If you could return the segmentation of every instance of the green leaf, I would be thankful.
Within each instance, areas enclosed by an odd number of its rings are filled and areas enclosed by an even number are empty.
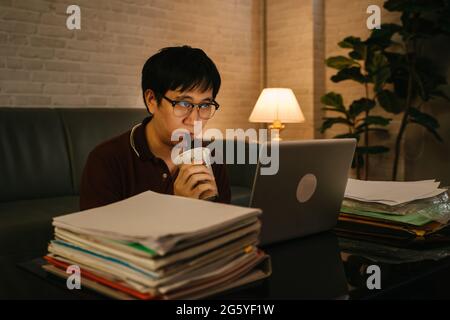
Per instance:
[[[356,149],[359,154],[376,154],[385,153],[389,151],[389,148],[384,146],[376,145],[378,146],[372,146],[364,147],[366,146],[357,147]]]
[[[389,67],[382,67],[384,68],[380,68],[377,72],[372,75],[372,81],[374,84],[374,91],[379,93],[382,89],[385,83],[387,82],[391,75],[391,71]]]
[[[344,56],[335,56],[327,59],[326,60],[326,65],[329,67],[340,70],[350,67],[354,65],[357,65],[356,61],[353,60]]]
[[[339,134],[334,136],[333,138],[337,139],[350,138],[354,138],[358,140],[360,139],[360,134],[354,133],[346,133],[344,134]]]
[[[336,83],[347,80],[353,80],[362,84],[367,82],[367,80],[364,75],[361,74],[361,72],[360,67],[351,67],[349,68],[343,69],[339,71],[338,72],[337,74],[331,77],[331,80]]]
[[[355,117],[359,115],[360,113],[368,111],[374,108],[375,106],[375,101],[370,99],[365,98],[361,98],[352,102],[352,103],[349,107],[349,112],[350,116]]]
[[[437,119],[430,115],[421,111],[414,107],[410,107],[408,110],[408,113],[410,117],[410,119],[415,121],[416,123],[435,129],[439,128],[439,123]]]
[[[436,130],[440,127],[438,120],[432,116],[417,109],[418,108],[410,107],[408,113],[410,117],[409,122],[414,123],[415,123],[422,126],[430,132],[438,141],[443,142],[443,140]]]
[[[392,44],[391,40],[393,35],[401,30],[402,28],[400,25],[392,23],[384,23],[386,24],[381,24],[380,29],[373,29],[370,36],[367,41],[368,44],[373,45],[382,49],[384,49],[388,47]]]
[[[368,116],[364,118],[363,118],[360,125],[357,126],[356,129],[360,129],[372,125],[387,126],[390,122],[392,119],[387,118],[380,116]]]
[[[366,59],[367,51],[367,45],[363,43],[359,43],[355,44],[353,49],[349,54],[349,56],[353,59],[358,60],[362,60]]]
[[[321,102],[326,105],[334,107],[340,110],[345,110],[345,108],[343,104],[343,100],[342,95],[339,94],[334,92],[328,92],[328,93],[321,97]]]
[[[357,60],[363,60],[364,58],[364,56],[360,53],[362,52],[354,50],[350,52],[349,51],[349,55],[352,59]]]
[[[367,130],[370,132],[379,132],[385,134],[389,134],[389,130],[382,128],[368,128]],[[355,133],[360,134],[364,133],[366,130],[366,128],[362,128],[357,130],[356,129]]]
[[[395,66],[397,67],[402,66],[406,69],[407,69],[406,56],[405,54],[394,52],[384,51],[383,53],[385,57],[386,57],[388,61],[390,66]]]
[[[367,61],[366,68],[370,73],[375,73],[381,68],[390,66],[387,57],[381,52],[376,51],[378,52],[373,52],[370,57],[371,59]]]
[[[410,120],[411,123],[415,123],[422,126],[430,132],[438,141],[443,142],[443,140],[441,136],[438,133],[435,128],[431,127],[427,124],[425,123],[419,122],[413,119]]]
[[[431,97],[433,92],[438,88],[443,85],[447,84],[446,78],[441,74],[442,72],[439,68],[434,62],[428,59],[421,57],[416,59],[417,60],[415,66],[416,68],[413,74],[414,78],[414,83],[420,96],[423,101],[428,101]]]
[[[338,43],[338,45],[342,48],[354,48],[355,45],[363,43],[359,37],[350,36],[343,39],[343,40]]]
[[[322,110],[327,111],[331,111],[341,113],[345,115],[346,115],[347,118],[349,116],[347,110],[343,109],[339,109],[332,107],[323,107]]]
[[[401,69],[393,70],[391,68],[391,78],[394,88],[394,93],[401,101],[404,106],[404,101],[406,101],[408,93],[408,85],[409,71],[406,71]],[[413,90],[411,99],[414,99],[418,93],[414,90]]]
[[[340,117],[324,117],[323,120],[322,127],[320,128],[320,132],[323,133],[328,129],[332,127],[333,125],[338,124],[343,124],[352,126],[353,124],[348,119]]]
[[[387,0],[383,5],[386,10],[391,11],[406,11],[409,5],[410,0]]]
[[[394,82],[394,89],[395,93],[402,97],[406,97],[408,77],[409,77],[409,69],[406,55],[404,54],[389,52],[384,52],[384,54],[388,60],[388,64],[390,68],[391,78],[390,76],[389,82]]]
[[[374,84],[374,88],[375,92],[379,92],[382,88],[385,83],[390,77],[391,73],[388,60],[384,54],[380,52],[375,52],[369,55],[366,64],[366,68],[369,74],[369,76]]]
[[[401,113],[404,109],[405,107],[403,101],[396,95],[392,92],[388,90],[380,90],[377,95],[377,99],[381,107],[386,111],[392,113],[397,114]]]

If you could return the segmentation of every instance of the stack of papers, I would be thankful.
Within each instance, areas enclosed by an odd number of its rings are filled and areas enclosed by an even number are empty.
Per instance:
[[[439,188],[440,182],[436,182],[435,180],[428,180],[409,182],[385,181],[366,181],[362,180],[348,179],[347,185],[345,193],[345,198],[366,202],[371,202],[394,206],[411,202],[417,200],[430,198],[439,195],[447,190],[443,188]]]
[[[443,216],[438,212],[433,216],[433,207],[439,200],[439,196],[446,193],[447,189],[443,188],[439,188],[440,182],[433,180],[414,181],[410,182],[384,181],[368,181],[348,179],[342,207],[343,212],[367,217],[418,226],[422,226],[434,220],[439,221]]]
[[[148,191],[138,195],[110,205],[54,218],[55,238],[49,245],[44,269],[58,276],[67,278],[66,268],[71,265],[77,265],[81,268],[82,279],[81,284],[111,297],[123,299],[194,299],[206,297],[235,287],[268,277],[271,272],[269,256],[257,248],[259,234],[261,227],[258,217],[261,213],[260,209],[247,208],[163,194]]]
[[[432,235],[437,239],[444,240],[449,238],[440,234],[448,224],[450,217],[450,203],[447,188],[440,188],[440,182],[433,180],[414,181],[410,182],[376,181],[367,181],[348,179],[337,230],[349,234],[358,234],[365,237],[381,237],[387,239],[406,239],[425,240]]]

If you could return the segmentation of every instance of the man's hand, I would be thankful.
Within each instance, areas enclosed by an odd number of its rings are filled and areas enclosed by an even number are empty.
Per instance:
[[[174,183],[174,194],[176,195],[198,199],[206,199],[210,197],[216,196],[218,192],[214,176],[211,170],[202,164],[184,164],[180,166],[178,175]]]

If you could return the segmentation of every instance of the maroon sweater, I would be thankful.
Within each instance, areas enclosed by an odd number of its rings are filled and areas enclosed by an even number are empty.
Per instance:
[[[152,154],[148,146],[145,131],[145,127],[152,117],[148,117],[134,130],[133,139],[136,152],[130,144],[130,130],[97,146],[89,155],[83,172],[80,189],[80,209],[84,210],[105,205],[125,199],[148,190],[168,194],[173,194],[173,185],[177,175],[171,176],[168,168],[164,161]],[[225,164],[213,164],[212,167],[219,193],[218,202],[229,203],[231,196],[230,187]]]

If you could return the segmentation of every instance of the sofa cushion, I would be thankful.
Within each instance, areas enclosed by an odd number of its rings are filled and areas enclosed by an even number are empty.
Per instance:
[[[70,168],[64,132],[57,110],[42,108],[37,109],[29,108],[0,108],[0,202],[19,200],[62,196],[73,194]]]
[[[88,154],[99,144],[131,129],[135,124],[139,123],[148,115],[146,109],[130,108],[115,109],[97,108],[78,108],[76,109],[59,109],[68,140],[69,150],[72,166],[72,177],[74,184],[75,195],[79,193],[79,188],[81,177]]]
[[[63,197],[18,201],[0,203],[0,249],[3,255],[14,254],[14,252],[30,252],[40,250],[45,253],[48,242],[53,236],[52,218],[56,216],[78,211],[79,209],[79,198],[75,196]]]

